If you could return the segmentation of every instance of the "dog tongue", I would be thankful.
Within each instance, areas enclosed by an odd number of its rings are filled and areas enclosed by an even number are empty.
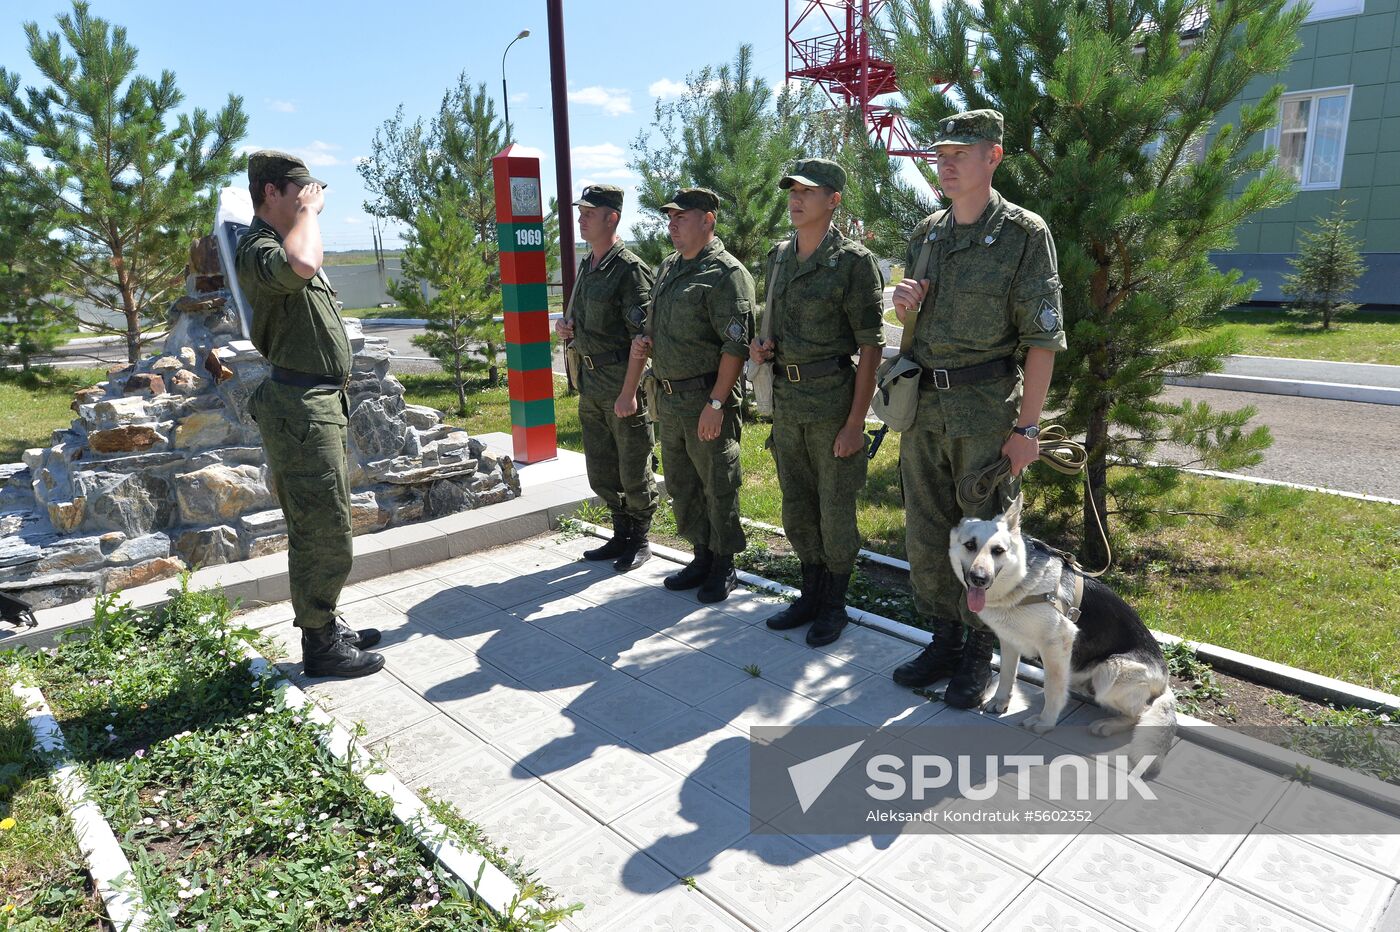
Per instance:
[[[986,590],[981,588],[969,588],[967,591],[967,605],[970,611],[975,613],[981,611],[985,608],[986,600]]]

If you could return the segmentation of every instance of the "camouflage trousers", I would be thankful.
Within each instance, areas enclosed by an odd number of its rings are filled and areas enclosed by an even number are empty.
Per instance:
[[[613,514],[623,514],[635,520],[650,521],[658,502],[658,493],[652,470],[654,435],[652,426],[641,411],[629,418],[618,418],[613,412],[613,399],[581,394],[579,398],[579,417],[583,440],[587,474],[590,486]]]
[[[334,622],[340,594],[351,569],[353,552],[345,425],[306,420],[304,412],[263,410],[258,407],[256,391],[249,404],[260,430],[268,462],[268,478],[286,519],[288,539],[288,575],[296,627],[317,628]]]
[[[987,467],[999,459],[1008,432],[1004,429],[951,439],[941,430],[920,429],[917,424],[901,435],[900,470],[906,520],[906,547],[916,610],[923,616],[950,620],[959,618],[973,629],[986,627],[966,606],[965,589],[954,572],[949,557],[950,531],[965,517],[990,518],[1006,508],[1020,492],[1020,479],[1009,476],[979,509],[965,510],[958,502],[955,485],[963,475]]]
[[[833,575],[851,574],[861,542],[856,520],[856,499],[866,480],[868,462],[863,451],[839,459],[832,453],[836,437],[845,423],[845,418],[792,424],[780,417],[774,419],[769,445],[775,459],[782,498],[783,527],[794,550],[803,564],[823,564]]]
[[[741,423],[738,408],[725,406],[719,438],[711,441],[700,441],[697,435],[698,415],[684,416],[668,410],[659,422],[662,462],[667,492],[671,498],[679,535],[695,546],[707,546],[718,555],[737,554],[745,548],[746,540],[739,519],[739,491],[742,481],[740,462]],[[703,393],[696,392],[696,408],[702,404]]]

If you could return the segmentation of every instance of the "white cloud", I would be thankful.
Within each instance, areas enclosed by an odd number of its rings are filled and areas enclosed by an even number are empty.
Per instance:
[[[267,99],[266,102],[270,110],[280,113],[292,113],[296,112],[296,108],[293,102],[283,100],[271,99]]]
[[[323,167],[334,166],[342,164],[342,160],[334,154],[341,146],[317,140],[307,146],[292,148],[287,151],[299,157],[310,167]]]
[[[538,148],[522,144],[516,143],[512,155],[516,157],[526,158],[531,157],[544,161],[547,157],[545,152]]]
[[[667,78],[662,78],[649,85],[648,90],[649,95],[663,99],[680,96],[688,90],[688,86],[683,82],[677,81]]]
[[[343,222],[350,225],[358,225],[363,223],[364,219],[362,215],[348,215],[343,218]]]
[[[591,86],[575,91],[570,91],[567,96],[570,102],[601,107],[608,116],[618,116],[632,112],[630,93],[624,89],[606,88],[599,86]]]
[[[806,82],[793,78],[775,83],[772,88],[772,94],[775,99],[780,97],[785,87],[789,87],[794,94],[799,93]]]
[[[528,92],[516,92],[518,93],[511,94],[509,98],[510,102],[520,104],[527,102],[529,98]]]
[[[626,165],[626,151],[612,142],[597,145],[574,146],[572,150],[572,167],[577,172],[587,173],[595,177],[591,180],[625,179],[635,177]]]

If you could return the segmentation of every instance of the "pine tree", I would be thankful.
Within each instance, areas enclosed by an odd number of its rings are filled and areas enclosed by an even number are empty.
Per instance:
[[[239,97],[232,96],[212,119],[203,108],[175,116],[184,98],[169,70],[154,79],[135,73],[137,50],[127,40],[126,29],[90,15],[88,3],[75,0],[71,14],[58,15],[59,33],[42,34],[36,22],[25,23],[29,55],[47,84],[20,92],[20,76],[0,67],[0,132],[21,145],[5,148],[1,166],[15,174],[27,202],[55,213],[56,224],[71,237],[63,275],[65,292],[121,316],[125,325],[104,329],[125,334],[129,362],[137,361],[151,325],[163,322],[166,303],[184,286],[189,240],[212,225],[215,193],[240,167],[236,147],[248,126]],[[49,165],[43,167],[26,157],[25,148],[35,149]]]
[[[438,360],[451,377],[458,396],[457,415],[467,415],[466,384],[471,375],[487,367],[483,351],[482,329],[495,326],[491,318],[498,303],[494,281],[494,267],[467,212],[470,196],[462,182],[445,181],[438,186],[436,196],[420,209],[406,238],[402,262],[403,278],[392,283],[389,292],[411,316],[426,319],[425,333],[413,336],[412,342]]]
[[[61,286],[61,267],[65,245],[49,235],[54,228],[53,213],[26,200],[14,176],[0,173],[0,230],[6,231],[0,238],[0,363],[17,362],[23,370],[29,370],[34,356],[52,351],[64,326],[60,318],[70,307],[56,294]],[[0,146],[13,149],[18,143],[3,141]],[[10,158],[22,158],[24,153],[11,151]]]
[[[1332,322],[1356,310],[1360,305],[1346,300],[1367,268],[1360,252],[1360,243],[1350,232],[1355,223],[1346,219],[1347,200],[1335,204],[1332,214],[1325,218],[1317,218],[1317,231],[1303,231],[1303,245],[1298,256],[1288,259],[1295,272],[1284,276],[1283,293],[1293,299],[1288,306],[1290,311],[1309,321],[1320,321],[1322,330],[1329,330]]]
[[[960,109],[995,108],[1005,114],[1005,159],[993,181],[1003,195],[1045,217],[1057,243],[1069,349],[1058,355],[1048,406],[1071,431],[1085,435],[1093,495],[1082,504],[1086,560],[1103,560],[1092,510],[1116,515],[1134,527],[1165,517],[1152,501],[1178,481],[1177,470],[1148,465],[1159,442],[1169,441],[1194,451],[1193,463],[1230,470],[1255,463],[1271,440],[1266,428],[1246,429],[1253,410],[1214,412],[1205,405],[1160,398],[1166,374],[1214,372],[1234,344],[1207,329],[1217,310],[1246,300],[1257,285],[1212,267],[1207,254],[1231,248],[1235,227],[1256,212],[1288,201],[1294,185],[1253,140],[1276,120],[1282,88],[1266,82],[1289,63],[1307,7],[1284,0],[987,0],[979,5],[953,0],[936,12],[924,0],[894,0],[890,46],[916,134],[931,140],[939,120]],[[1051,508],[1078,502],[1076,487],[1043,474],[1036,483]],[[1237,122],[1220,122],[1220,116],[1253,82],[1266,89],[1258,100],[1240,105]],[[1135,467],[1109,477],[1109,462]],[[1182,36],[1203,22],[1190,44]],[[939,92],[950,81],[951,96]]]
[[[484,368],[490,385],[499,384],[504,332],[493,316],[500,312],[498,255],[492,158],[504,147],[504,127],[483,84],[473,85],[465,72],[445,94],[432,121],[408,120],[402,107],[376,131],[370,156],[356,166],[372,196],[364,209],[379,218],[395,220],[408,227],[402,280],[390,284],[390,293],[409,311],[428,320],[428,333],[414,339],[416,344],[428,350],[452,374],[464,411],[466,375]],[[426,297],[424,288],[437,289],[437,296]]]

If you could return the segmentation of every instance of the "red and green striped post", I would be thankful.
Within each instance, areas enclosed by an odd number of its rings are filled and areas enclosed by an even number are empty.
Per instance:
[[[514,453],[517,462],[532,463],[557,457],[557,446],[551,342],[546,283],[546,269],[539,159],[511,154],[520,147],[512,143],[492,159]]]

